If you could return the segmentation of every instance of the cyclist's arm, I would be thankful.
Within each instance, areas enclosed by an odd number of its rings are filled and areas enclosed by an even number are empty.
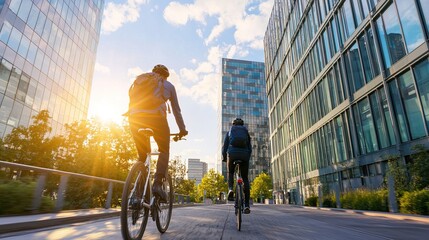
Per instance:
[[[222,156],[225,162],[227,159],[226,160],[227,154],[227,152],[229,144],[229,142],[228,131],[227,134],[225,136],[223,145],[222,150]]]
[[[250,134],[248,132],[248,141],[249,145],[248,143],[248,147],[250,154],[252,151],[252,147]]]
[[[186,130],[186,126],[185,126],[178,100],[175,88],[172,84],[168,82],[169,83],[165,84],[165,88],[169,91],[170,95],[169,99],[171,104],[172,109],[175,119],[180,131],[182,131]]]

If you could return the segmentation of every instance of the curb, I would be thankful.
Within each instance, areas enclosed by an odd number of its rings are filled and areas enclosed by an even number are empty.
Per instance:
[[[82,222],[91,221],[107,218],[115,217],[119,217],[122,211],[114,211],[116,212],[100,213],[92,214],[77,216],[63,217],[52,219],[41,220],[31,221],[12,223],[4,224],[0,224],[0,234],[12,233],[15,232],[31,230],[44,228],[57,226],[59,225],[63,225]],[[173,208],[184,207],[189,207],[196,206],[193,204],[186,204],[184,205],[173,205]]]
[[[116,212],[106,213],[95,214],[80,216],[67,217],[54,219],[51,219],[36,221],[23,222],[0,225],[0,234],[29,230],[31,230],[67,224],[96,220],[106,218],[115,217],[120,215],[120,211]]]
[[[429,217],[418,215],[404,214],[398,213],[382,212],[374,211],[356,210],[337,208],[326,208],[302,206],[296,206],[298,207],[326,211],[335,211],[348,213],[353,214],[359,214],[369,216],[379,217],[383,217],[391,219],[402,220],[409,220],[416,221],[429,224]]]

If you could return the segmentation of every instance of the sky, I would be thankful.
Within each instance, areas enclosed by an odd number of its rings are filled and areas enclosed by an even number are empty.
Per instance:
[[[168,80],[175,85],[184,120],[189,134],[186,141],[171,142],[170,157],[180,156],[183,162],[189,158],[196,158],[208,163],[208,167],[220,170],[219,138],[223,137],[219,135],[218,114],[219,89],[221,80],[221,58],[230,58],[264,62],[263,39],[274,0],[184,0],[178,1],[156,0],[105,0],[105,6],[92,85],[89,111],[88,115],[106,121],[113,121],[120,124],[124,119],[121,115],[127,111],[128,103],[128,89],[137,74],[150,71],[155,64],[163,64],[169,68],[170,74]],[[169,113],[168,120],[172,134],[179,131],[173,115]]]

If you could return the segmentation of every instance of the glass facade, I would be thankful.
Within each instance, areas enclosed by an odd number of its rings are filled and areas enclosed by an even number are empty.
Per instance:
[[[64,124],[86,118],[89,104],[89,98],[98,42],[99,38],[104,0],[77,0],[73,1],[57,0],[12,0],[8,1],[0,1],[0,138],[7,136],[15,126],[28,125],[32,116],[36,115],[41,110],[48,110],[52,118],[52,134],[60,133],[64,129]]]
[[[418,143],[428,144],[429,93],[428,1],[374,0],[361,1],[353,0],[285,1],[276,0],[273,8],[264,39],[266,88],[268,97],[270,136],[272,151],[271,166],[275,192],[289,192],[294,203],[302,204],[305,198],[312,194],[319,184],[330,189],[338,185],[342,190],[364,186],[378,188],[382,182],[386,164],[380,156],[398,154],[404,157],[410,154],[411,146]]]
[[[222,58],[222,69],[220,119],[221,128],[220,146],[222,146],[225,135],[230,129],[232,121],[238,117],[243,119],[251,137],[252,141],[252,155],[250,159],[249,170],[249,180],[251,181],[262,172],[270,173],[271,169],[270,164],[270,149],[268,119],[267,98],[265,90],[265,72],[264,63],[258,62]],[[226,177],[226,163],[222,164],[222,174]]]

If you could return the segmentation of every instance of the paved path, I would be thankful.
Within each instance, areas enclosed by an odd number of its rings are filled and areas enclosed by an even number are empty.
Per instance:
[[[161,235],[157,230],[154,222],[149,220],[143,239],[259,239],[288,239],[293,240],[304,239],[333,240],[337,239],[366,240],[395,239],[426,239],[429,234],[429,222],[427,217],[411,220],[411,218],[393,218],[389,216],[409,216],[400,214],[388,214],[375,216],[365,215],[372,212],[340,211],[325,211],[313,208],[295,207],[284,205],[253,205],[251,215],[243,215],[243,222],[242,231],[238,232],[235,227],[235,215],[231,204],[221,205],[198,206],[183,208],[175,208],[170,226],[167,232]],[[48,228],[1,235],[5,240],[30,239],[121,239],[119,217],[76,223]]]

